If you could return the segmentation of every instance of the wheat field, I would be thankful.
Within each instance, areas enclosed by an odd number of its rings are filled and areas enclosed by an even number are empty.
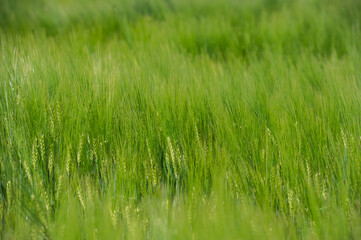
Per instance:
[[[361,239],[361,2],[357,0],[76,0],[0,0],[0,239]]]

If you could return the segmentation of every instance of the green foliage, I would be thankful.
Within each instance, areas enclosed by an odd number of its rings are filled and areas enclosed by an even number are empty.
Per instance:
[[[137,0],[115,1],[80,0],[16,1],[0,0],[0,153],[0,239],[175,239],[360,239],[361,233],[361,119],[360,114],[361,94],[360,3],[355,0],[280,0],[274,1],[192,0]]]

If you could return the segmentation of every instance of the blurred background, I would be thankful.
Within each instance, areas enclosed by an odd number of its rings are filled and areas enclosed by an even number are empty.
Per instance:
[[[191,0],[125,0],[121,1],[109,0],[102,1],[96,0],[0,0],[0,34],[35,32],[42,32],[49,36],[55,37],[61,34],[70,33],[76,29],[82,30],[88,44],[101,44],[112,38],[123,40],[131,46],[136,42],[144,42],[148,41],[174,43],[193,55],[203,52],[213,55],[226,55],[230,53],[247,58],[248,54],[252,53],[261,54],[264,49],[269,47],[280,50],[282,53],[299,54],[295,49],[321,55],[328,55],[335,50],[339,56],[348,51],[349,41],[353,42],[359,37],[361,1],[355,0],[274,0]],[[152,32],[146,31],[152,28]]]

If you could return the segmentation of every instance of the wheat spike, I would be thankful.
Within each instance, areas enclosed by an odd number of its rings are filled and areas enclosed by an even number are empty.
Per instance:
[[[176,160],[174,149],[172,145],[171,141],[169,137],[167,137],[167,140],[170,153],[172,162],[172,164],[174,172],[176,178],[178,179],[178,170]]]
[[[34,142],[32,148],[32,161],[33,169],[35,172],[37,168],[38,152],[37,139],[35,136]]]
[[[51,149],[49,154],[48,165],[49,177],[52,182],[53,176],[54,160],[54,154],[52,148]]]
[[[77,194],[80,202],[82,206],[84,211],[85,211],[85,204],[83,196],[81,192],[80,186],[79,188],[78,186]]]

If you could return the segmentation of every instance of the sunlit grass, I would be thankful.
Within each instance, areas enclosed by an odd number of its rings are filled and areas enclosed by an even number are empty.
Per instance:
[[[0,238],[9,239],[188,239],[361,239],[361,115],[360,3],[355,0],[241,1],[199,0],[195,1],[157,0],[98,1],[86,0],[16,1],[0,0],[0,100]]]

